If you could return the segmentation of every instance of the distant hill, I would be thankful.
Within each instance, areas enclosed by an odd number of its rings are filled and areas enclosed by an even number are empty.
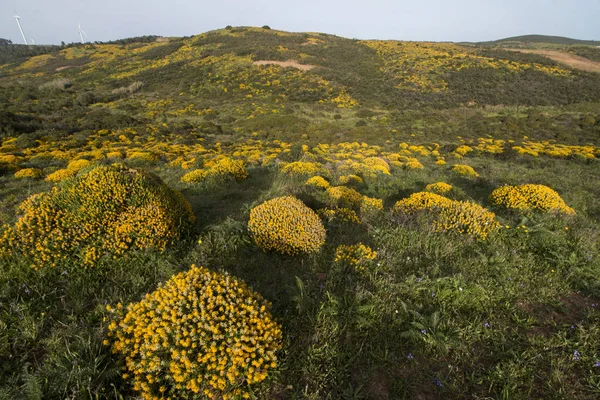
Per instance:
[[[575,39],[557,36],[537,35],[525,35],[506,38],[493,41],[483,42],[479,42],[476,44],[485,45],[500,45],[507,42],[540,43],[548,43],[560,45],[581,45],[600,46],[600,41]]]

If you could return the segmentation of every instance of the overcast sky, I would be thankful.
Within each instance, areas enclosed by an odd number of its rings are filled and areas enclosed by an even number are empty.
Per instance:
[[[274,0],[99,0],[0,0],[0,38],[11,39],[15,44],[23,42],[13,15],[17,10],[27,39],[33,38],[36,44],[68,42],[78,41],[77,22],[79,20],[90,41],[103,41],[143,35],[188,36],[231,25],[259,26],[268,25],[273,29],[330,33],[349,38],[445,41],[484,41],[525,34],[544,34],[600,41],[600,0],[304,0],[300,1]]]

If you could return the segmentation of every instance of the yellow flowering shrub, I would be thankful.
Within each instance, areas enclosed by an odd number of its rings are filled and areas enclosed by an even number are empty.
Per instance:
[[[383,201],[382,199],[372,198],[365,196],[362,199],[362,200],[360,208],[361,214],[375,212],[384,210],[383,209]]]
[[[224,157],[218,160],[207,169],[196,169],[182,176],[181,182],[192,183],[204,181],[208,178],[218,179],[233,178],[237,180],[243,180],[248,176],[243,161],[238,161],[227,157]]]
[[[207,176],[208,175],[208,171],[203,169],[196,169],[182,176],[181,179],[182,182],[191,183],[200,182],[204,180]]]
[[[334,262],[338,263],[342,263],[350,266],[359,272],[364,273],[369,262],[373,261],[378,254],[368,246],[361,243],[353,245],[341,245],[336,248]]]
[[[446,165],[446,161],[442,159],[438,159],[435,163],[437,165],[441,165],[439,166]]]
[[[467,235],[485,240],[489,234],[500,228],[500,223],[495,219],[495,214],[473,202],[465,201],[456,201],[437,194],[426,192],[421,192],[413,194],[407,198],[397,202],[394,207],[395,211],[407,214],[423,213],[428,217],[432,219],[432,227],[437,232],[454,232]]]
[[[103,255],[118,257],[133,249],[153,249],[162,250],[168,245],[178,240],[195,219],[190,206],[180,193],[170,189],[156,176],[123,166],[116,165],[96,167],[44,193],[33,195],[20,205],[21,216],[13,226],[5,226],[0,237],[0,255],[6,256],[17,253],[31,258],[34,269],[55,265],[57,261],[72,258],[79,260],[84,266],[93,266]]]
[[[471,166],[459,164],[456,164],[452,166],[452,171],[462,176],[471,177],[478,177],[479,175]]]
[[[176,399],[198,398],[221,399],[249,398],[252,386],[265,380],[270,370],[276,367],[277,358],[275,353],[281,348],[282,333],[280,325],[275,322],[269,310],[271,305],[242,281],[230,276],[213,272],[205,268],[192,265],[188,271],[176,275],[138,302],[127,306],[107,307],[113,318],[108,327],[108,339],[104,344],[112,344],[112,350],[125,358],[126,372],[123,377],[132,379],[134,389],[145,399],[171,398]]]
[[[281,169],[282,172],[289,175],[296,176],[324,175],[326,171],[320,163],[310,162],[297,161],[290,163],[286,164],[282,164]]]
[[[20,178],[18,179],[27,178],[37,178],[41,177],[42,173],[43,172],[39,169],[35,168],[26,168],[18,171],[14,174],[15,178]]]
[[[438,182],[430,184],[429,184],[423,189],[427,192],[431,192],[439,194],[444,194],[452,190],[453,187],[451,185],[444,182]]]
[[[318,215],[322,218],[330,222],[353,223],[360,224],[361,220],[354,210],[344,207],[339,208],[322,208],[317,210]]]
[[[48,175],[45,179],[46,181],[51,182],[60,182],[66,179],[74,177],[77,173],[77,171],[73,169],[70,169],[66,168],[64,169],[60,169]]]
[[[314,187],[322,189],[326,189],[330,187],[330,186],[329,182],[322,177],[320,176],[314,176],[310,178],[305,182],[305,185]]]
[[[274,250],[284,254],[293,255],[301,253],[317,253],[325,242],[326,232],[321,220],[316,213],[309,208],[301,201],[290,195],[269,200],[251,210],[248,228],[257,246],[267,251]]]
[[[244,166],[244,161],[234,160],[228,157],[224,157],[217,161],[215,165],[211,167],[209,171],[209,175],[217,177],[232,177],[236,179],[241,180],[247,178],[247,172]]]
[[[74,160],[69,162],[67,166],[67,169],[75,171],[79,171],[93,164],[88,160],[84,159],[80,159],[78,160]]]
[[[343,186],[335,186],[327,189],[327,194],[329,199],[329,203],[333,206],[345,207],[352,208],[359,208],[362,202],[363,197],[359,192],[354,189]]]
[[[404,164],[407,169],[424,169],[424,167],[416,158],[412,158]]]
[[[558,193],[552,189],[544,185],[534,184],[524,184],[526,185],[514,186],[506,185],[498,188],[493,191],[490,196],[490,202],[497,205],[501,205],[507,208],[524,211],[535,210],[543,212],[563,213],[569,215],[574,215],[576,211],[567,205]]]
[[[352,174],[348,175],[343,175],[338,178],[339,183],[343,185],[356,185],[361,184],[363,183],[363,179],[359,176]]]

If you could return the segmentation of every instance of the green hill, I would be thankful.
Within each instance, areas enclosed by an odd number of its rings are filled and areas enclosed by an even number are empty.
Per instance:
[[[46,48],[43,54],[30,57],[12,58],[0,66],[0,104],[4,105],[3,119],[13,121],[16,117],[27,122],[7,123],[3,131],[35,129],[42,122],[59,130],[68,125],[70,130],[119,127],[124,124],[144,125],[154,120],[171,120],[219,133],[250,132],[268,128],[279,134],[315,130],[325,134],[348,130],[356,125],[374,125],[375,120],[395,120],[402,124],[409,123],[405,114],[409,111],[428,116],[434,115],[423,110],[450,110],[458,107],[509,106],[557,106],[600,101],[600,75],[569,70],[542,56],[441,43],[353,40],[320,33],[294,33],[257,28],[240,27],[213,31],[187,38],[156,39],[149,36],[142,41],[130,40],[104,44],[71,45],[65,48]],[[1,52],[13,46],[2,46]]]
[[[560,45],[579,45],[600,46],[600,41],[592,40],[581,40],[558,36],[538,35],[523,35],[521,36],[510,37],[493,41],[483,42],[479,42],[479,44],[488,45],[498,45],[507,42],[539,43],[548,43]]]

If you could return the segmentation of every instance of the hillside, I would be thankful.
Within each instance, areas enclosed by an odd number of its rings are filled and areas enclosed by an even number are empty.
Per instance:
[[[294,33],[263,28],[231,27],[182,38],[139,37],[106,43],[47,47],[0,46],[0,399],[9,399],[363,399],[600,399],[600,73],[576,70],[545,57],[491,46],[348,39],[322,33]],[[568,48],[593,63],[595,48],[576,45]]]
[[[526,43],[541,43],[561,45],[577,45],[600,46],[600,41],[592,40],[581,40],[558,36],[538,35],[523,35],[521,36],[510,37],[493,41],[479,42],[479,44],[492,46],[495,45],[500,45],[508,42],[513,43],[517,42]]]

